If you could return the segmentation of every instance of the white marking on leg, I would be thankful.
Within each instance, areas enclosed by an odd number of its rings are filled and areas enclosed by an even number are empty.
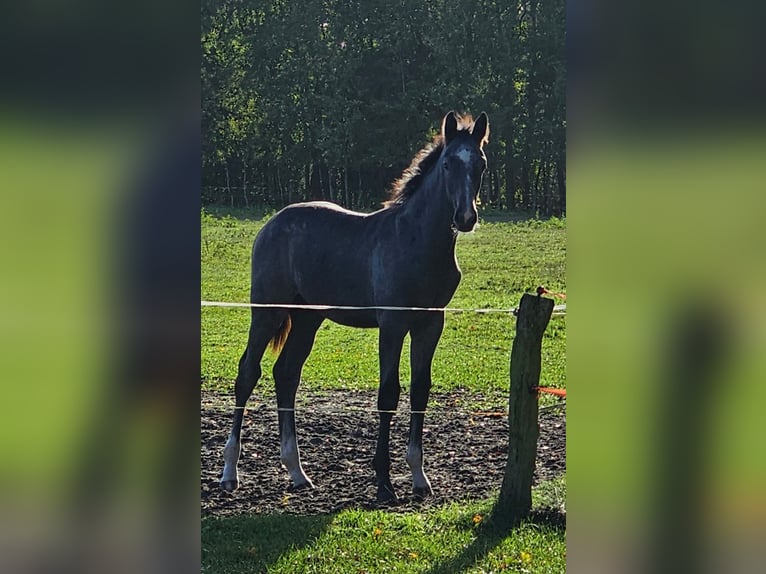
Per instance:
[[[313,484],[303,470],[300,460],[300,456],[296,437],[288,420],[284,419],[280,434],[281,438],[280,445],[280,459],[290,475],[293,485],[297,487],[307,485],[313,488]]]
[[[225,446],[223,455],[224,461],[224,467],[221,479],[221,483],[233,481],[238,485],[238,475],[237,466],[240,455],[240,444],[232,432],[229,437]]]

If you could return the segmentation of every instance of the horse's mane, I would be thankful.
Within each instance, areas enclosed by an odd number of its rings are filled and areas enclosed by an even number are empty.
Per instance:
[[[438,134],[415,155],[411,163],[393,184],[387,200],[382,204],[386,207],[402,204],[413,195],[420,186],[423,180],[437,162],[444,147],[444,139],[442,134]],[[458,131],[469,133],[474,121],[471,115],[457,116],[458,122]]]

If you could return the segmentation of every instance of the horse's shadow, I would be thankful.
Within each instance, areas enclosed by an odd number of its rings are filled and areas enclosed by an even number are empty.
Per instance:
[[[203,568],[212,572],[220,570],[231,569],[253,572],[265,572],[287,553],[309,546],[322,536],[336,515],[295,515],[274,513],[276,514],[248,515],[202,519],[203,552],[202,556]]]
[[[470,568],[490,553],[506,539],[513,531],[494,525],[490,522],[480,528],[477,538],[457,555],[449,557],[431,567],[425,574],[452,574],[464,571]],[[549,509],[540,509],[532,512],[521,523],[531,523],[564,532],[566,528],[566,516],[557,510]]]

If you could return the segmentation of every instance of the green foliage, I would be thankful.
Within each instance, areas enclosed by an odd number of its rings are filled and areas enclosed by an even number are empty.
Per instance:
[[[232,0],[204,1],[202,13],[202,103],[204,200],[208,203],[273,206],[311,198],[332,200],[350,207],[369,207],[380,202],[386,189],[449,110],[489,113],[492,127],[491,143],[487,150],[490,168],[481,191],[484,203],[497,207],[531,209],[545,215],[565,212],[565,26],[563,1],[506,3],[404,0],[398,3],[324,0],[293,3]]]

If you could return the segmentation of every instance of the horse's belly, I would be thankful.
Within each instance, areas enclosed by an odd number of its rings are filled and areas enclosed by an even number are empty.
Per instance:
[[[374,310],[330,310],[322,313],[326,318],[336,323],[347,326],[362,328],[378,328],[377,315]]]

